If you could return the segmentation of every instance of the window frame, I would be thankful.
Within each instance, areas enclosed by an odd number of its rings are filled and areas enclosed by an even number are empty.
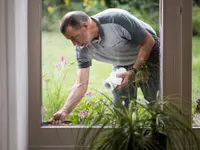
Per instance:
[[[160,0],[160,26],[162,30],[161,35],[161,49],[162,53],[161,58],[161,80],[162,96],[166,96],[175,94],[179,96],[184,98],[177,101],[180,106],[186,108],[187,110],[191,110],[192,103],[191,98],[191,81],[192,40],[192,1],[184,0]],[[79,127],[41,127],[41,108],[42,104],[41,95],[42,94],[41,81],[41,11],[42,9],[41,0],[29,0],[28,3],[28,72],[29,84],[28,88],[29,92],[29,106],[28,110],[29,114],[28,126],[29,130],[29,149],[32,150],[38,149],[42,150],[51,149],[55,149],[59,150],[63,149],[74,149],[76,141],[76,136],[78,132]],[[193,129],[197,132],[200,132],[198,129]],[[189,116],[191,119],[191,112]]]

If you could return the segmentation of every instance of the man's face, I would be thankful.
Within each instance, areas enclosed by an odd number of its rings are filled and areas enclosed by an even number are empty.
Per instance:
[[[75,29],[77,28],[73,28],[70,26],[68,26],[65,31],[65,34],[64,34],[66,38],[72,41],[73,45],[84,46],[86,46],[91,40],[91,36],[88,30],[88,23],[85,22],[81,24],[81,28]]]

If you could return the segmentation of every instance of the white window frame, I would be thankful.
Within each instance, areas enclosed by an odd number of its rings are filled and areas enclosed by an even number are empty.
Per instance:
[[[28,116],[27,112],[28,98],[28,73],[27,71],[28,63],[27,30],[27,0],[0,0],[0,150],[27,150],[28,144],[28,138],[27,133],[28,128],[27,121]]]
[[[160,24],[163,30],[161,37],[162,42],[161,49],[163,50],[162,57],[161,65],[162,79],[162,92],[163,96],[166,96],[175,94],[179,96],[184,98],[176,102],[186,109],[191,110],[191,81],[192,36],[192,1],[188,0],[161,0],[161,22]],[[28,3],[28,64],[29,102],[29,127],[29,150],[49,150],[53,149],[60,150],[68,149],[66,150],[74,149],[78,127],[67,127],[69,128],[55,127],[48,128],[42,127],[41,129],[41,106],[42,102],[41,97],[42,92],[41,85],[41,16],[41,0],[29,0]],[[200,130],[194,129],[196,132],[200,132]],[[191,117],[191,114],[188,115]]]

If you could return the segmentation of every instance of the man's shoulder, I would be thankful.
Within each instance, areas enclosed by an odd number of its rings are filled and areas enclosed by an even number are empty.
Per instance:
[[[107,9],[103,11],[102,11],[99,13],[92,16],[98,17],[109,16],[114,16],[118,14],[125,14],[130,13],[128,11],[123,9],[117,8],[111,8]]]
[[[116,23],[116,21],[119,22],[116,20],[119,20],[125,16],[127,15],[131,15],[134,16],[127,11],[119,8],[110,8],[108,9],[107,9],[95,15],[91,16],[92,17],[96,19],[98,19],[101,24],[112,23]]]

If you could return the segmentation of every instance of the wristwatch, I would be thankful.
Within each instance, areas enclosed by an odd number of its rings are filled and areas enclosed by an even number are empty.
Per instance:
[[[133,67],[129,70],[132,71],[136,74],[138,71],[136,68]]]

